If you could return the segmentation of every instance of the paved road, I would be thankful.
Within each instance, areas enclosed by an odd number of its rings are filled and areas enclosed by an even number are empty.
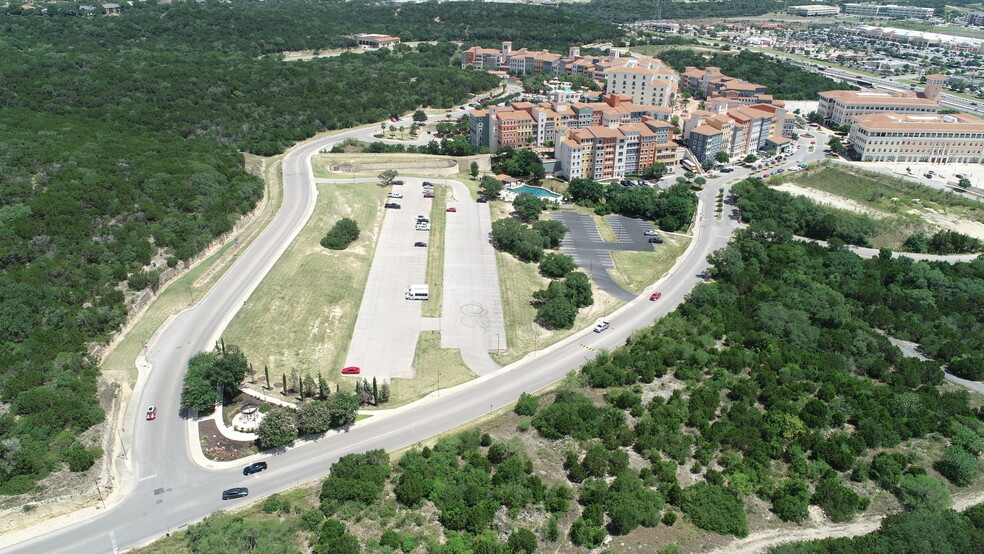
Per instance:
[[[345,366],[359,366],[362,370],[361,377],[371,380],[373,376],[385,380],[396,378],[409,378],[413,376],[413,363],[421,325],[421,300],[405,300],[405,292],[410,285],[426,284],[427,248],[414,247],[416,241],[429,243],[429,232],[415,230],[417,216],[430,217],[433,200],[423,198],[422,178],[401,178],[406,184],[378,190],[381,196],[391,191],[404,194],[404,198],[388,200],[401,205],[401,209],[387,209],[346,359]],[[372,183],[365,185],[380,188]]]
[[[495,252],[489,241],[491,230],[491,219],[489,204],[475,202],[464,184],[457,181],[438,181],[450,187],[447,205],[455,207],[456,213],[446,213],[443,305],[441,323],[441,348],[459,348],[467,366],[479,376],[497,371],[500,367],[489,355],[490,350],[507,347],[502,303]]]
[[[921,352],[917,343],[897,339],[886,335],[890,342],[899,348],[905,356],[917,358],[924,361],[930,359]],[[957,377],[949,373],[944,370],[945,379],[959,385],[981,394],[984,394],[984,383],[965,379]]]
[[[285,201],[276,218],[196,307],[176,317],[153,339],[148,358],[154,369],[141,375],[125,420],[128,457],[118,466],[127,495],[93,517],[81,520],[70,516],[48,522],[48,528],[58,528],[34,539],[5,536],[7,552],[39,553],[80,552],[106,553],[138,546],[223,508],[231,508],[324,475],[334,461],[344,454],[378,448],[391,450],[407,446],[510,404],[524,391],[536,391],[564,377],[593,354],[577,344],[610,350],[623,343],[627,336],[675,308],[701,279],[699,275],[707,268],[706,255],[726,244],[735,224],[730,220],[716,221],[713,213],[716,187],[708,186],[702,194],[702,213],[698,237],[671,276],[659,285],[663,295],[661,302],[649,302],[641,296],[608,318],[612,328],[598,335],[586,329],[540,354],[532,361],[521,361],[495,374],[453,390],[445,390],[439,399],[416,403],[392,415],[372,417],[339,434],[275,454],[255,457],[269,460],[271,470],[248,477],[241,476],[241,464],[212,463],[202,467],[192,461],[188,422],[177,415],[181,380],[188,358],[211,345],[303,225],[314,208],[315,191],[308,161],[311,155],[338,141],[364,134],[366,129],[335,134],[298,146],[284,160]],[[220,490],[234,486],[249,486],[250,498],[224,502],[219,499]],[[160,407],[157,422],[143,422],[140,413],[150,403]]]

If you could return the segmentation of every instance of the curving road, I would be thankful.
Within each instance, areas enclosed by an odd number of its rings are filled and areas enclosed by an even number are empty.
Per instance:
[[[661,284],[662,300],[651,303],[644,294],[608,318],[612,328],[600,334],[585,331],[495,373],[410,406],[368,419],[345,431],[271,455],[259,457],[269,461],[270,470],[246,478],[241,474],[242,464],[211,463],[204,467],[194,462],[189,443],[189,423],[178,416],[181,379],[189,357],[210,347],[304,224],[315,207],[316,192],[308,158],[335,142],[372,132],[372,128],[342,132],[304,144],[291,151],[284,160],[285,203],[272,223],[196,307],[172,319],[153,339],[147,357],[154,370],[142,374],[126,414],[127,466],[117,468],[123,476],[122,489],[130,492],[97,515],[11,546],[4,552],[47,553],[70,552],[115,552],[144,544],[187,524],[196,522],[216,510],[233,507],[325,475],[334,461],[345,454],[379,448],[393,450],[408,446],[512,403],[523,391],[535,391],[558,381],[594,354],[582,345],[597,349],[614,349],[634,331],[652,324],[655,319],[673,310],[700,281],[708,254],[726,244],[735,226],[734,220],[714,218],[714,198],[726,177],[710,181],[702,194],[701,211],[693,244]],[[250,498],[223,502],[219,491],[235,486],[249,486]],[[154,403],[160,412],[156,422],[143,421],[142,410]],[[732,182],[748,173],[740,169],[726,178]]]

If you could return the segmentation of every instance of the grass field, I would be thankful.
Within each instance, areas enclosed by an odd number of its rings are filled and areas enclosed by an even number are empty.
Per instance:
[[[984,221],[984,205],[949,192],[929,187],[907,180],[879,173],[835,167],[828,164],[824,164],[784,180],[804,186],[824,191],[853,200],[871,208],[888,213],[899,214],[915,209],[928,209],[965,218]]]
[[[329,171],[329,167],[333,165],[345,165],[375,163],[398,163],[407,165],[406,169],[400,170],[400,174],[415,174],[411,164],[425,163],[425,164],[443,161],[452,159],[447,156],[416,154],[382,154],[360,153],[338,153],[336,154],[323,154],[313,157],[311,161],[314,174],[316,178],[343,178],[349,175]],[[416,168],[421,174],[425,174],[429,171],[427,167]],[[369,172],[374,178],[376,173]]]
[[[511,255],[497,250],[496,257],[502,295],[504,321],[506,330],[506,348],[492,353],[493,359],[504,365],[517,361],[531,351],[541,349],[565,338],[591,324],[603,315],[623,304],[592,284],[595,303],[579,311],[573,330],[547,330],[535,323],[536,309],[530,303],[533,292],[546,288],[549,280],[539,274],[538,264],[521,262]],[[495,201],[491,206],[494,221],[508,216],[509,206]]]
[[[617,268],[608,270],[612,278],[625,289],[635,294],[639,294],[669,270],[690,244],[691,238],[663,234],[664,244],[658,245],[654,252],[612,251],[611,254]]]
[[[102,372],[131,387],[135,384],[137,375],[135,363],[144,345],[168,318],[194,306],[205,295],[245,249],[251,244],[273,218],[282,204],[283,196],[281,166],[282,156],[265,159],[253,157],[247,159],[247,165],[258,166],[267,184],[264,199],[254,219],[238,233],[239,245],[235,246],[231,240],[185,274],[167,285],[149,307],[121,337],[101,363]]]
[[[474,379],[476,376],[465,364],[458,349],[442,349],[440,333],[436,331],[422,331],[418,340],[414,363],[415,375],[413,379],[392,379],[391,384],[391,397],[389,402],[381,407],[388,409],[398,407],[409,403],[437,390],[452,387]]]
[[[431,292],[430,301],[422,303],[422,317],[441,317],[443,302],[443,273],[445,253],[446,203],[448,189],[444,186],[437,185],[434,190],[435,194],[430,215],[431,225],[428,241],[428,254],[426,274],[426,281]]]
[[[322,373],[330,382],[343,382],[338,370],[344,362],[374,253],[384,212],[381,208],[385,196],[375,182],[351,184],[320,184],[318,202],[310,220],[230,324],[223,336],[227,344],[238,344],[258,371],[266,364],[274,376],[296,369],[301,375]],[[331,251],[320,246],[319,241],[333,224],[344,216],[354,219],[361,229],[361,236],[345,251]]]

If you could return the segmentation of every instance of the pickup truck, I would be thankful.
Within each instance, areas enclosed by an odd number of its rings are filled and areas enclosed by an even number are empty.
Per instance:
[[[596,333],[600,333],[608,329],[610,325],[609,322],[604,321],[599,323],[594,327],[594,332]]]

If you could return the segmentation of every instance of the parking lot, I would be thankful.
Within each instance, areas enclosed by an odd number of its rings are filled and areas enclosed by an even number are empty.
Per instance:
[[[416,241],[429,242],[429,232],[415,230],[417,215],[430,216],[432,199],[422,198],[422,179],[402,178],[406,185],[381,188],[369,182],[365,186],[378,187],[380,196],[392,192],[402,193],[404,198],[387,200],[400,204],[402,209],[387,209],[380,234],[345,364],[360,367],[362,376],[370,380],[374,377],[385,380],[397,377],[412,377],[412,367],[419,333],[421,329],[421,301],[406,300],[403,293],[412,285],[425,283],[427,248],[414,247]]]
[[[604,242],[592,216],[573,212],[555,212],[550,215],[552,219],[561,221],[570,229],[561,243],[562,252],[573,257],[576,264],[585,271],[596,284],[607,293],[623,301],[629,301],[635,298],[634,294],[622,288],[612,279],[606,270],[615,268],[610,252],[614,250],[635,251],[654,251],[654,247],[659,245],[650,243],[644,233],[655,228],[647,221],[615,215],[606,216],[606,220],[614,231],[617,242]]]
[[[500,369],[487,353],[491,350],[507,347],[500,287],[494,249],[488,239],[491,228],[491,216],[488,203],[477,203],[471,198],[465,184],[449,180],[448,206],[457,209],[455,213],[446,213],[444,289],[441,325],[441,348],[459,348],[466,364],[479,376]]]

